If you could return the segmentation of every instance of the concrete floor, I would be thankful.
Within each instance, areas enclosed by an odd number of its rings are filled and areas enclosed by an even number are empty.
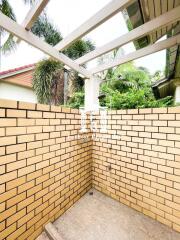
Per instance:
[[[64,214],[57,220],[53,224],[57,229],[59,233],[64,240],[180,240],[180,234],[174,231],[160,223],[108,197],[103,194],[96,191],[97,190],[93,190],[93,196],[88,193],[83,197],[72,207]],[[38,238],[38,240],[48,240],[47,236],[43,233],[41,237]]]

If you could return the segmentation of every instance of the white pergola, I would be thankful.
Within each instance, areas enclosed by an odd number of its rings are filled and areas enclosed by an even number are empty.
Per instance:
[[[24,41],[47,54],[53,58],[61,62],[70,68],[76,71],[85,78],[85,110],[94,110],[98,108],[99,104],[98,98],[99,92],[99,86],[101,81],[96,74],[100,72],[122,64],[151,54],[171,47],[180,44],[180,34],[162,41],[158,42],[129,54],[111,61],[111,62],[101,65],[89,70],[85,69],[82,65],[98,57],[137,39],[161,28],[177,22],[180,18],[180,6],[177,7],[159,16],[135,29],[104,45],[85,55],[74,61],[60,52],[65,49],[77,40],[81,38],[94,29],[130,5],[134,0],[113,0],[79,27],[62,40],[54,47],[51,46],[39,38],[29,31],[38,17],[41,13],[49,1],[50,0],[38,0],[30,10],[22,24],[23,25],[18,24],[0,12],[0,27],[14,35],[20,40]]]

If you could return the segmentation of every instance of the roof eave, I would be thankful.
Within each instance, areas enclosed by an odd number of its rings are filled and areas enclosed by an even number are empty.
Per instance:
[[[0,76],[0,80],[13,76],[26,72],[30,71],[31,70],[35,69],[35,66],[33,66],[23,69],[8,73],[1,75]]]

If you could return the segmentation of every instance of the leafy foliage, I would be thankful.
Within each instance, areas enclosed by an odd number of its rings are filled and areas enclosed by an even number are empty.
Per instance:
[[[172,97],[167,97],[163,99],[156,100],[153,94],[151,86],[151,79],[150,75],[146,69],[138,68],[134,66],[132,62],[125,64],[118,67],[114,70],[113,75],[109,82],[104,83],[101,88],[101,91],[106,94],[106,98],[102,102],[101,104],[114,109],[122,109],[139,108],[160,107],[171,106],[173,103]]]
[[[137,90],[132,89],[127,92],[123,93],[121,93],[116,90],[111,92],[111,95],[108,94],[105,101],[105,105],[110,108],[115,109],[126,109],[145,108],[164,107],[172,105],[173,102],[172,97],[167,97],[163,99],[157,100],[155,100],[151,92],[147,92],[146,90],[142,89],[137,91]]]
[[[69,101],[68,104],[71,108],[75,108],[77,109],[81,107],[82,106],[83,106],[85,95],[83,91],[79,92],[75,92],[73,96]]]
[[[107,72],[105,80],[101,87],[101,94],[105,94],[105,98],[101,99],[100,102],[101,106],[106,106],[113,109],[125,109],[146,108],[165,107],[173,105],[173,100],[171,96],[169,96],[163,99],[156,100],[153,94],[151,86],[151,77],[147,69],[141,68],[137,68],[132,62],[128,63],[120,66]],[[70,106],[74,107],[83,106],[83,98],[81,97],[84,93],[76,93],[72,99],[71,98]],[[78,103],[76,106],[76,102]]]

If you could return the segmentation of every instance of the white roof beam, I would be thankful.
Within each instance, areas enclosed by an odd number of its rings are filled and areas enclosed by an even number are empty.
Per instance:
[[[66,65],[72,69],[80,73],[87,78],[90,78],[91,76],[90,72],[88,71],[84,68],[80,66],[72,60],[63,54],[58,52],[58,50],[57,50],[45,42],[43,41],[32,33],[25,30],[24,27],[23,27],[12,20],[0,12],[0,27],[1,27],[12,34],[28,43],[29,44],[42,51],[57,60],[58,60]]]
[[[177,21],[180,19],[180,6],[150,21],[131,31],[124,35],[123,35],[107,44],[92,51],[76,60],[77,63],[81,65],[89,61],[109,52],[126,44],[137,39],[146,35],[157,29]]]
[[[133,0],[113,0],[103,8],[88,20],[62,40],[54,47],[58,50],[61,51],[68,47],[69,46],[77,40],[81,38],[88,33],[112,17],[120,11],[127,7]]]
[[[38,0],[32,7],[25,18],[22,24],[22,26],[24,26],[26,30],[30,30],[36,20],[39,16],[46,6],[48,4],[49,0]]]
[[[170,38],[156,43],[150,46],[142,48],[142,49],[136,51],[122,57],[118,58],[114,60],[109,63],[103,64],[95,68],[91,69],[91,73],[94,74],[104,71],[117,66],[128,62],[134,60],[160,51],[174,46],[180,44],[180,34],[176,36]]]

